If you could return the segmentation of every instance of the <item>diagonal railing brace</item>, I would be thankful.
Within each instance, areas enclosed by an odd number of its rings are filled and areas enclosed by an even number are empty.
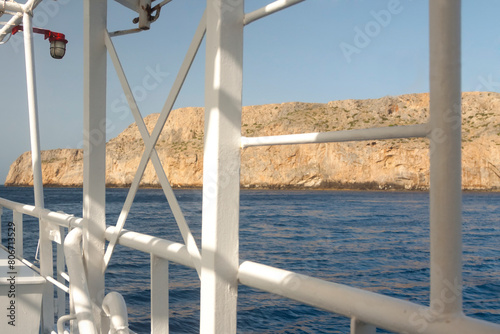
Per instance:
[[[190,46],[167,99],[151,135],[150,136],[127,81],[112,42],[108,34],[105,35],[105,41],[111,57],[116,69],[121,83],[142,137],[145,143],[145,149],[116,225],[116,233],[112,236],[104,257],[104,270],[107,268],[120,232],[123,228],[148,162],[151,158],[164,192],[176,220],[189,253],[192,257],[196,269],[200,276],[201,270],[201,258],[200,253],[193,236],[179,206],[155,148],[157,141],[166,122],[199,48],[205,34],[206,24],[205,14],[204,14],[196,31]]]

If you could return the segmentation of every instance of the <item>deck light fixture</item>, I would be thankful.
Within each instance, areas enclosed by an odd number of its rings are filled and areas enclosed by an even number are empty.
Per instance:
[[[55,59],[61,59],[64,57],[66,49],[66,44],[69,42],[65,39],[65,35],[61,33],[53,32],[49,30],[37,28],[33,28],[33,33],[43,34],[45,39],[49,39],[50,45],[50,55]],[[23,26],[19,25],[12,28],[12,35],[16,34],[18,31],[23,30]]]

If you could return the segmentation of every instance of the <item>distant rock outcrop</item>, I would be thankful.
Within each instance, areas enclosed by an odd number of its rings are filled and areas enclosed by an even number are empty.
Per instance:
[[[429,185],[428,141],[424,139],[397,140],[259,147],[242,149],[241,186],[251,188],[325,188],[348,189],[427,189]],[[428,116],[429,94],[412,94],[369,100],[347,100],[330,102],[326,104],[297,102],[243,107],[242,134],[247,137],[312,132],[319,132],[376,127],[425,123]],[[483,92],[463,93],[463,188],[474,190],[500,190],[500,94]],[[171,184],[176,187],[202,187],[204,108],[183,108],[172,111],[157,145],[157,150]],[[110,186],[120,187],[129,185],[133,179],[144,149],[144,145],[136,125],[132,124],[119,135],[107,143],[106,183]],[[81,149],[59,149],[42,152],[44,184],[55,186],[82,186],[83,156]],[[23,154],[12,164],[5,184],[12,186],[32,185],[31,161],[29,152]],[[154,169],[150,162],[141,181],[143,186],[160,186]],[[144,119],[147,126],[151,132],[159,115],[153,114]]]

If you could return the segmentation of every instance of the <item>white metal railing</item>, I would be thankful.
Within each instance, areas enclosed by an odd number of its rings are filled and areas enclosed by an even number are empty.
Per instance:
[[[359,129],[337,131],[313,133],[283,135],[275,136],[251,137],[241,137],[241,148],[256,146],[284,145],[319,143],[376,140],[410,138],[425,137],[429,135],[430,128],[429,124],[419,124],[418,125],[400,126],[375,128]]]
[[[244,25],[249,24],[257,20],[274,13],[304,1],[306,0],[279,0],[271,3],[259,9],[244,15]]]
[[[57,288],[56,292],[57,296],[56,300],[49,298],[50,308],[42,308],[42,324],[45,318],[45,328],[53,329],[53,320],[48,324],[46,319],[53,319],[55,315],[58,318],[64,315],[66,307],[66,296],[69,292],[69,287],[65,285],[70,279],[65,270],[64,251],[61,243],[62,239],[52,238],[57,241],[56,266],[56,277],[53,277],[52,269],[50,275],[43,273],[41,269],[23,258],[23,215],[30,216],[39,219],[41,230],[51,228],[58,226],[60,232],[63,237],[65,228],[73,228],[81,226],[82,222],[82,218],[78,218],[61,212],[55,212],[42,208],[15,202],[0,197],[0,213],[5,212],[5,209],[12,210],[13,222],[16,229],[16,256],[21,259],[23,263],[39,273],[48,282],[45,287],[44,292],[49,290],[52,297],[54,293],[53,287]],[[42,260],[52,268],[53,264],[52,251],[48,260],[45,253],[40,253],[40,260]],[[51,249],[53,240],[48,240]],[[51,331],[41,330],[45,333]],[[1,223],[1,214],[0,216],[0,225]]]
[[[0,199],[0,208],[13,209],[13,220],[22,229],[23,214],[38,218],[41,238],[40,274],[62,291],[67,292],[62,243],[65,229],[77,227],[83,229],[83,262],[87,269],[88,294],[93,301],[99,299],[104,288],[104,273],[117,243],[151,255],[152,333],[168,333],[168,262],[173,261],[196,269],[201,278],[201,330],[205,333],[236,333],[237,283],[274,293],[351,318],[351,334],[372,334],[379,327],[398,332],[419,333],[500,333],[500,325],[469,318],[462,314],[461,277],[461,222],[460,45],[460,0],[429,0],[430,54],[430,118],[428,124],[332,132],[249,138],[241,136],[241,105],[244,26],[259,19],[300,2],[302,0],[278,0],[250,13],[244,14],[244,1],[224,0],[210,0],[157,122],[151,134],[147,131],[111,40],[116,34],[106,32],[107,1],[84,0],[84,130],[86,135],[84,149],[83,219],[44,210],[31,31],[31,10],[40,1],[34,0],[20,7],[10,2],[0,3],[0,7],[16,13],[0,31],[0,42],[14,25],[23,20],[25,27],[26,62],[35,196],[35,207]],[[240,264],[238,245],[240,151],[241,147],[400,138],[425,137],[430,139],[431,184],[430,197],[431,290],[429,307],[247,261]],[[155,145],[205,35],[206,35],[205,130],[202,230],[202,252],[197,246],[177,202],[155,149]],[[97,131],[105,138],[106,110],[106,52],[110,56],[145,144],[145,150],[116,225],[105,229],[105,141],[93,142],[88,135]],[[184,239],[185,245],[123,229],[143,173],[150,158],[153,164]],[[54,312],[53,289],[48,283],[44,292],[43,332],[51,329]],[[84,313],[93,317],[95,327],[101,330],[100,307],[86,305]],[[58,325],[73,318],[61,314],[65,309],[64,292],[57,300]],[[57,280],[52,276],[52,241],[57,242]],[[414,317],[422,312],[434,314],[429,318]],[[135,1],[123,0],[118,2],[134,7]],[[119,328],[126,322],[122,316],[116,323]],[[22,255],[23,238],[16,241]],[[104,247],[106,239],[110,242],[105,254]],[[450,285],[459,289],[452,292]]]
[[[20,4],[16,2],[12,1],[4,1],[0,3],[0,14],[6,13],[12,15],[8,22],[4,24],[0,31],[0,42],[2,42],[7,35],[11,33],[12,30],[15,26],[20,24],[24,20],[23,15],[27,12],[32,12],[36,8],[40,1],[36,0],[29,0],[24,4]]]
[[[358,329],[375,326],[397,332],[420,333],[499,333],[500,325],[487,322],[458,314],[451,318],[446,323],[418,316],[422,314],[437,314],[433,305],[425,306],[352,287],[327,281],[245,260],[238,268],[238,279],[241,284],[288,298],[351,318],[352,327]],[[185,245],[149,235],[126,230],[121,230],[118,235],[117,244],[151,255],[151,333],[168,333],[168,265],[169,261],[195,269],[195,264]],[[54,224],[67,228],[80,226],[81,219],[61,213],[45,210],[36,210]],[[24,213],[39,218],[31,206],[0,199],[1,207],[13,210],[21,209]],[[449,285],[441,299],[449,301],[455,298],[454,292]],[[111,226],[106,229],[106,239],[110,240],[116,233],[116,227]],[[76,257],[81,256],[74,246],[65,250],[66,258],[73,252]],[[117,313],[117,325],[126,323],[123,313]],[[71,315],[67,316],[59,314],[60,323],[74,319]],[[78,238],[65,238],[69,244],[74,239],[78,243]],[[71,233],[81,233],[77,227]],[[68,268],[72,277],[76,277],[72,270]],[[84,299],[78,297],[79,303]],[[57,282],[52,277],[51,282]]]
[[[105,44],[118,75],[121,84],[142,138],[145,143],[145,149],[135,175],[116,225],[117,227],[117,234],[123,228],[148,162],[151,159],[161,185],[182,235],[183,239],[186,244],[191,255],[197,263],[196,267],[199,276],[201,272],[201,256],[198,248],[174,194],[161,163],[157,152],[155,146],[168,117],[185,80],[205,34],[206,18],[205,13],[201,19],[190,46],[176,78],[171,91],[167,99],[156,124],[150,136],[129,85],[114,46],[108,33],[105,34]],[[107,266],[111,258],[116,240],[116,236],[112,236],[104,257],[105,267]]]
[[[0,207],[9,209],[17,213],[22,214],[49,221],[54,224],[60,226],[64,227],[69,228],[81,227],[83,219],[69,215],[65,213],[51,211],[47,209],[36,208],[35,206],[20,203],[9,200],[8,199],[0,198]]]
[[[29,118],[30,140],[32,167],[35,201],[35,207],[43,210],[44,202],[41,163],[41,154],[38,115],[37,89],[35,79],[35,67],[33,41],[33,29],[32,25],[33,15],[33,11],[41,1],[39,0],[29,0],[24,4],[19,4],[13,1],[8,2],[4,1],[0,6],[0,13],[8,12],[12,17],[0,30],[0,42],[2,42],[7,35],[11,33],[14,27],[22,22],[23,28],[27,92],[28,112]],[[42,221],[39,222],[40,240],[39,245],[40,255],[40,270],[43,276],[52,276],[52,251],[49,233],[53,229],[49,226],[42,228]],[[52,325],[53,320],[46,315],[53,314],[53,291],[47,283],[44,288],[43,309],[45,313],[42,316],[42,322]],[[15,212],[14,217],[18,224],[22,224],[22,217],[17,216],[21,213]],[[22,246],[20,249],[22,257]],[[45,330],[49,329],[48,324]]]
[[[424,333],[499,333],[500,325],[468,317],[461,314],[456,316],[449,322],[445,324],[438,321],[430,321],[419,316],[423,314],[435,314],[436,310],[431,307],[405,301],[341,284],[331,282],[249,261],[245,261],[239,265],[238,274],[239,283],[251,287],[291,299],[351,318],[353,324],[358,321],[357,327],[361,327],[359,323],[375,325],[379,327],[397,332]],[[194,266],[185,245],[140,233],[122,230],[117,241],[120,245],[143,252],[148,253],[152,256],[193,268]],[[159,291],[152,283],[150,295],[155,296],[164,288],[169,286],[163,285]],[[108,227],[105,234],[108,239],[115,233],[115,227]],[[157,321],[153,312],[151,322]],[[154,331],[152,326],[152,333],[164,333],[161,331]],[[448,288],[445,293],[454,293]],[[151,277],[155,276],[152,266]],[[167,309],[168,302],[162,306]]]
[[[49,316],[58,318],[57,325],[58,333],[63,333],[65,321],[78,320],[80,332],[91,333],[93,326],[91,308],[88,298],[88,291],[85,276],[82,271],[83,265],[80,251],[82,218],[78,218],[61,212],[55,212],[0,198],[0,227],[4,208],[11,210],[14,217],[19,217],[13,222],[16,229],[16,255],[29,267],[41,274],[40,269],[20,256],[18,252],[22,252],[22,243],[17,242],[22,239],[22,220],[23,214],[39,219],[47,225],[51,223],[58,226],[62,229],[73,229],[65,239],[64,248],[57,246],[57,279],[51,276],[43,276],[49,283],[58,288],[55,312]],[[151,323],[152,333],[168,333],[168,321],[169,317],[168,300],[168,260],[193,268],[197,268],[185,245],[180,244],[157,238],[124,230],[120,235],[120,244],[148,253],[151,257]],[[115,293],[110,293],[103,299],[103,309],[110,318],[112,329],[117,333],[133,333],[128,328],[127,316],[124,310],[123,297],[119,298]],[[65,299],[66,294],[70,294],[70,289],[63,282],[69,283],[71,277],[75,285],[72,289],[74,295],[71,302],[75,314],[65,315],[66,303]],[[109,227],[106,232],[108,242],[115,234],[115,227]],[[163,254],[166,248],[169,260],[159,254]],[[64,256],[72,258],[64,262]],[[64,270],[67,261],[68,274]]]
[[[500,326],[458,314],[450,319],[445,323],[438,321],[428,321],[421,318],[420,314],[436,314],[432,306],[425,306],[340,284],[330,282],[253,262],[247,261],[240,264],[238,276],[240,283],[260,290],[269,292],[357,320],[382,328],[399,333],[498,333]],[[454,293],[447,289],[447,293]]]
[[[4,208],[12,211],[13,218],[12,227],[16,233],[14,240],[15,255],[26,265],[42,275],[48,282],[47,286],[54,286],[58,288],[56,302],[54,312],[47,315],[47,310],[42,310],[47,317],[58,317],[57,330],[60,334],[64,333],[64,323],[68,321],[77,320],[80,333],[93,333],[98,332],[93,319],[92,310],[84,269],[81,250],[82,234],[81,228],[83,219],[61,212],[56,212],[0,198],[0,227],[1,227]],[[55,225],[59,227],[62,236],[65,229],[72,229],[64,240],[64,244],[57,243],[56,263],[57,279],[52,276],[43,275],[40,268],[23,258],[23,214],[39,219],[42,223],[44,228]],[[119,293],[110,292],[103,300],[103,310],[110,319],[111,328],[113,333],[133,333],[128,328],[126,309],[123,298]],[[163,282],[164,271],[152,270],[152,281],[155,273],[155,282],[154,286],[158,293],[159,298],[155,300],[158,318],[164,319],[165,314],[163,302],[165,296]],[[74,313],[65,316],[66,304],[66,295],[70,295],[70,304]],[[156,268],[162,269],[168,262],[161,259],[157,259],[152,256]],[[70,282],[72,276],[70,288],[64,284]],[[163,324],[157,318],[156,324]],[[157,329],[156,333],[165,332]],[[65,273],[65,266],[69,268]],[[166,312],[168,322],[168,308]]]

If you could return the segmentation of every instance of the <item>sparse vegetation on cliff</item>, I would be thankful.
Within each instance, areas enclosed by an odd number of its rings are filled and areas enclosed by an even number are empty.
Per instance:
[[[281,146],[248,148],[242,151],[241,185],[248,188],[335,188],[358,189],[427,189],[429,180],[428,144],[426,139],[395,139],[397,140]],[[248,137],[299,133],[332,131],[425,123],[428,117],[429,94],[411,94],[370,100],[353,100],[333,101],[325,104],[296,102],[244,107],[242,119],[242,135]],[[462,116],[463,150],[463,185],[465,189],[490,190],[500,190],[500,93],[471,92],[463,94]],[[164,168],[173,186],[188,187],[200,187],[202,183],[203,149],[203,108],[184,108],[173,111],[157,143],[157,149]],[[126,186],[131,183],[145,147],[136,126],[132,124],[119,135],[107,143],[107,183],[111,186]],[[44,181],[48,185],[77,186],[82,184],[82,150],[65,149],[48,151],[42,153]],[[32,183],[30,168],[31,161],[29,153],[24,153],[12,165],[5,185],[28,185]],[[153,166],[149,164],[142,179],[142,186],[159,186]],[[153,113],[145,118],[145,123],[151,132],[159,115]]]

